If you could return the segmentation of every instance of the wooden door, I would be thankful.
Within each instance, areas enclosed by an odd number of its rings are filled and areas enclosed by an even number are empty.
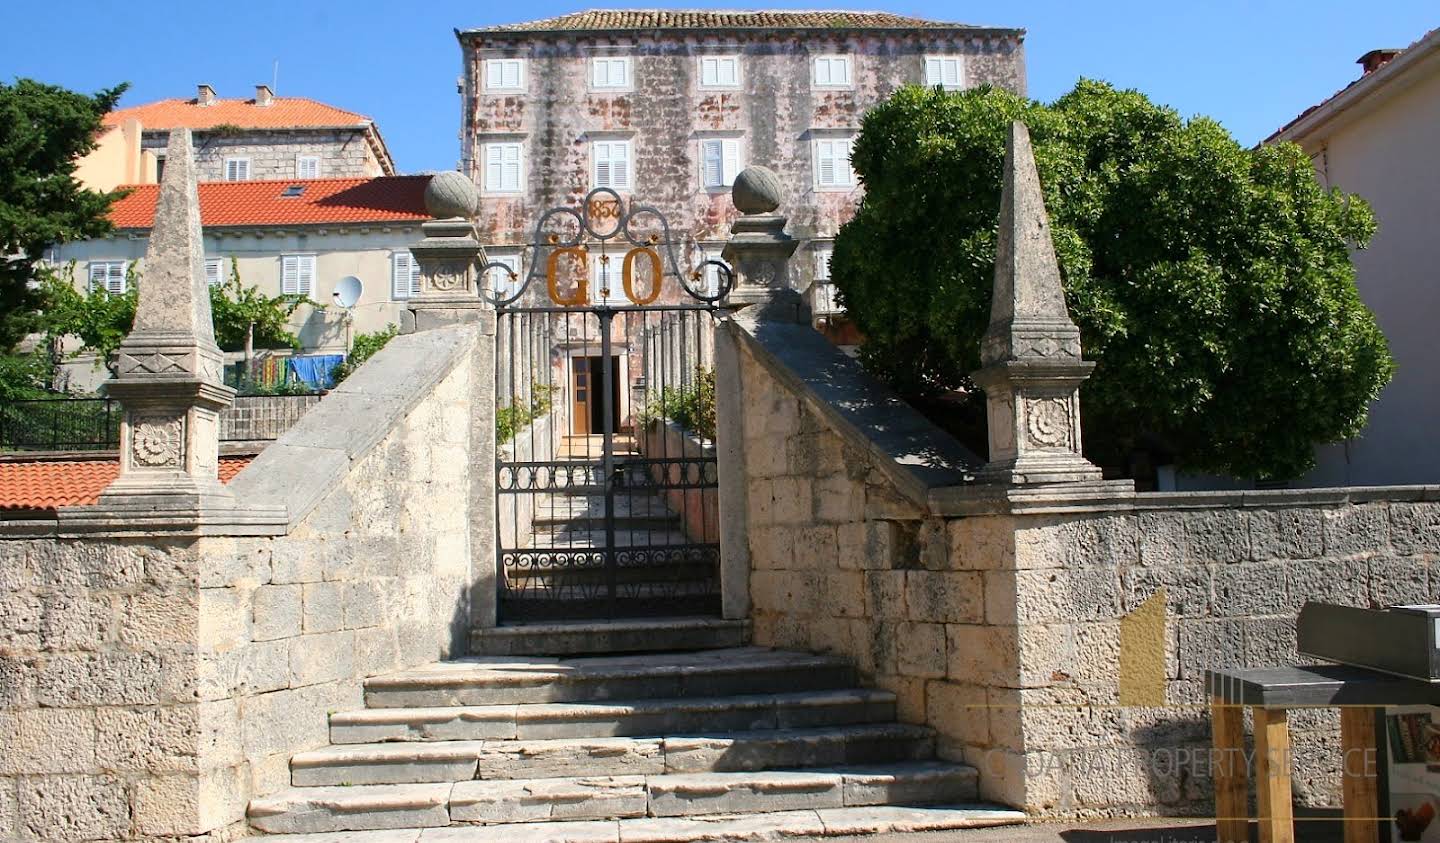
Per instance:
[[[572,357],[571,361],[572,379],[571,387],[572,403],[572,432],[577,435],[587,435],[591,433],[591,403],[593,398],[592,391],[590,358],[584,357]]]

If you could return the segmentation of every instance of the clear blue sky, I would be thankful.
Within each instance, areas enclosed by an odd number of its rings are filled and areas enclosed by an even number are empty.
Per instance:
[[[193,94],[195,82],[209,82],[221,96],[251,96],[254,83],[270,81],[274,62],[279,60],[278,94],[310,97],[375,117],[402,172],[454,168],[458,155],[459,101],[454,89],[461,58],[453,30],[545,17],[590,7],[587,3],[532,0],[523,3],[437,0],[301,0],[169,5],[141,3],[7,0],[0,30],[0,80],[24,76],[89,92],[126,80],[132,85],[122,105]],[[1372,48],[1405,46],[1440,24],[1437,0],[1318,0],[1302,4],[1294,0],[1138,0],[1131,2],[1060,0],[943,2],[939,0],[769,0],[756,4],[683,0],[627,4],[632,7],[801,8],[877,9],[966,23],[1026,28],[1030,96],[1049,101],[1064,92],[1082,75],[1137,89],[1187,115],[1206,114],[1219,119],[1243,143],[1252,144],[1359,75],[1354,60]]]

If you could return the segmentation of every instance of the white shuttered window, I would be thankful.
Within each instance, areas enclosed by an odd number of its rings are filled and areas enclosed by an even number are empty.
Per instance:
[[[485,75],[484,86],[486,91],[509,91],[522,89],[523,83],[523,61],[519,59],[491,59],[485,61]]]
[[[592,60],[592,88],[628,88],[630,84],[630,59],[626,57],[597,57]]]
[[[734,56],[706,56],[700,58],[701,86],[715,88],[737,87],[739,83],[738,74],[739,58]]]
[[[618,190],[628,190],[631,186],[631,144],[629,140],[592,141],[593,187],[607,187]]]
[[[315,179],[321,177],[321,161],[319,156],[302,155],[297,157],[296,162],[296,177],[299,179]]]
[[[126,290],[126,261],[108,261],[106,262],[89,262],[88,269],[89,287],[91,291],[102,288],[115,295],[123,294]]]
[[[205,258],[205,273],[207,282],[210,287],[219,286],[225,281],[224,264],[224,258]]]
[[[282,263],[281,282],[281,293],[287,295],[298,295],[308,297],[312,295],[315,270],[315,255],[284,255],[281,259]]]
[[[392,298],[396,300],[404,300],[420,293],[421,275],[419,265],[411,253],[407,251],[397,251],[392,254]]]
[[[492,264],[503,264],[505,268],[493,266],[486,271],[487,282],[486,287],[499,297],[508,299],[515,294],[523,280],[520,276],[520,260],[519,255],[492,255],[487,256]],[[511,277],[512,271],[516,277]]]
[[[522,145],[516,141],[512,143],[488,143],[484,145],[485,163],[484,190],[488,192],[520,192],[522,188]]]
[[[851,85],[851,69],[850,56],[821,56],[815,58],[813,62],[813,82],[815,87],[847,87]]]
[[[839,188],[855,186],[855,177],[850,161],[851,150],[853,141],[848,138],[819,138],[814,141],[815,181],[817,187],[826,188]]]
[[[957,56],[942,56],[938,57],[926,57],[926,86],[942,86],[946,88],[960,88],[963,84],[963,74],[962,59]]]
[[[728,187],[732,185],[740,169],[740,141],[736,138],[717,138],[702,140],[701,145],[701,171],[702,185],[708,189]]]
[[[250,159],[246,157],[226,157],[224,161],[224,181],[244,181],[250,179]]]

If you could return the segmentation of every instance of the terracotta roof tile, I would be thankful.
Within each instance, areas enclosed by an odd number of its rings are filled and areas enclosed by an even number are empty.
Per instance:
[[[112,111],[104,118],[105,126],[117,126],[131,118],[138,119],[146,130],[164,130],[179,127],[206,129],[224,125],[261,129],[350,126],[363,127],[373,122],[368,117],[306,98],[294,97],[275,97],[270,105],[260,106],[252,99],[216,99],[211,105],[199,105],[195,99],[167,99]]]
[[[198,185],[202,222],[206,227],[398,222],[429,220],[423,197],[430,176],[393,176],[369,178],[222,182],[206,182]],[[145,229],[151,227],[160,186],[151,184],[125,187],[132,192],[112,205],[109,218],[118,229]],[[294,187],[303,188],[297,196],[283,196]]]
[[[472,33],[539,32],[547,31],[683,29],[893,29],[975,28],[968,25],[929,20],[884,12],[834,10],[792,11],[723,11],[650,9],[646,10],[588,10],[540,20],[468,30]]]
[[[52,513],[60,507],[91,505],[97,502],[100,494],[119,474],[118,459],[8,461],[0,462],[0,512]],[[218,476],[226,484],[253,460],[252,456],[220,457]]]

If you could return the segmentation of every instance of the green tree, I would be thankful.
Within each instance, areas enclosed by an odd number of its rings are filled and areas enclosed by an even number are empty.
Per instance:
[[[238,351],[247,349],[247,336],[251,348],[299,348],[299,339],[289,328],[289,318],[300,305],[308,300],[305,296],[291,295],[267,296],[255,286],[245,287],[240,278],[237,259],[232,257],[228,279],[224,283],[210,287],[212,312],[216,341],[222,350]]]
[[[104,115],[112,109],[127,86],[121,85],[90,96],[21,78],[12,84],[0,83],[0,256],[10,256],[0,260],[0,352],[11,350],[26,335],[40,328],[38,296],[30,285],[36,262],[47,247],[57,243],[100,236],[112,230],[107,215],[111,202],[121,194],[87,190],[74,177],[78,159],[95,148]]]
[[[1095,372],[1083,389],[1086,454],[1106,465],[1124,465],[1135,449],[1160,450],[1188,469],[1258,477],[1293,477],[1313,465],[1313,445],[1355,435],[1364,428],[1367,406],[1394,373],[1386,343],[1356,289],[1350,249],[1364,247],[1376,228],[1370,207],[1359,197],[1320,187],[1307,156],[1293,143],[1246,149],[1210,118],[1185,119],[1138,93],[1086,80],[1049,106],[987,88],[957,93],[908,86],[865,117],[852,159],[866,190],[861,206],[837,236],[832,269],[840,300],[867,339],[861,352],[867,366],[912,398],[968,388],[988,318],[1005,134],[1011,119],[1030,125],[1068,302]]]

